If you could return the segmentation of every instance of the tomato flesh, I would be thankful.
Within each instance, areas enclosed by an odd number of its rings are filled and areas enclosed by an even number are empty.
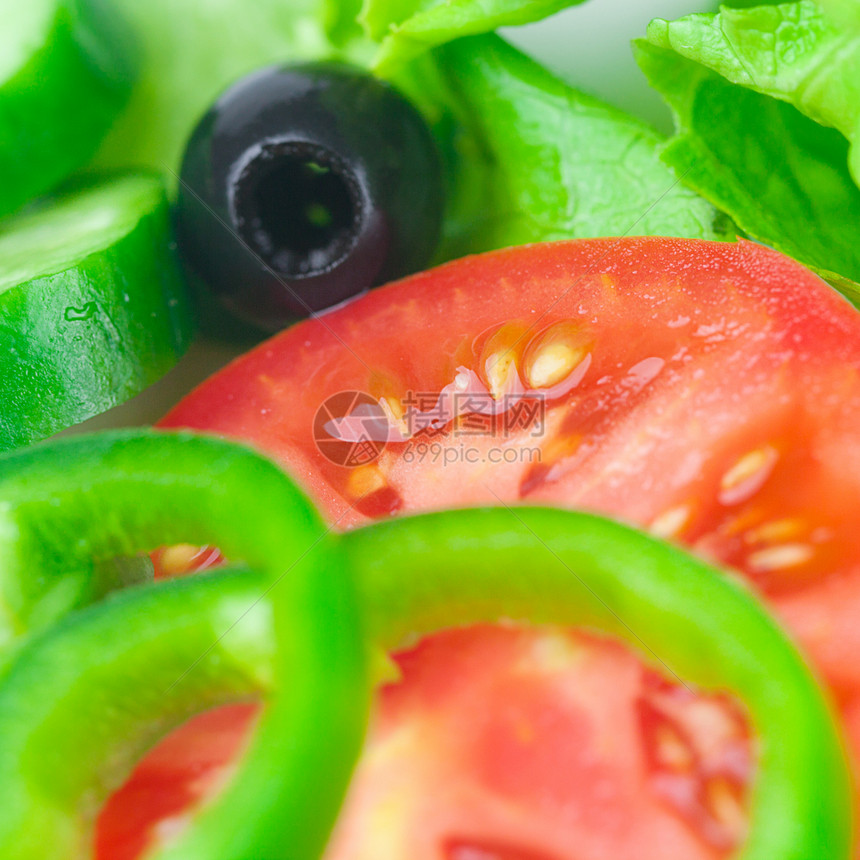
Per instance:
[[[232,364],[186,398],[163,422],[250,440],[277,458],[305,486],[338,529],[381,516],[456,505],[524,501],[588,508],[633,522],[743,573],[762,591],[834,689],[855,746],[860,750],[860,626],[860,532],[849,522],[860,498],[860,316],[840,297],[799,265],[757,245],[648,238],[583,241],[513,249],[459,261],[379,290],[279,335]],[[383,697],[382,713],[333,849],[335,858],[416,856],[415,840],[432,831],[433,858],[521,860],[636,856],[656,845],[662,857],[719,857],[741,838],[748,749],[735,738],[708,759],[691,739],[691,731],[667,705],[679,696],[656,694],[645,670],[630,656],[605,671],[577,711],[555,720],[564,695],[551,681],[528,679],[493,705],[456,706],[450,713],[440,706],[430,670],[420,671]],[[315,421],[322,403],[344,391],[364,392],[382,408],[393,433],[359,465],[348,468],[325,454]],[[506,677],[521,655],[498,641],[507,661],[484,660],[441,669],[465,704],[490,678]],[[503,634],[484,629],[442,635],[420,653],[468,656]],[[621,759],[613,814],[589,793]],[[518,756],[519,721],[537,726],[550,747]],[[385,816],[391,841],[380,847],[369,834],[375,816]],[[719,719],[707,717],[701,738],[723,737]],[[473,750],[458,747],[476,724],[482,726]],[[400,780],[407,799],[390,803],[386,792]],[[442,396],[459,391],[474,398],[456,408]],[[596,661],[608,645],[592,642],[581,647]],[[528,413],[529,394],[542,403],[539,414]],[[589,677],[570,668],[583,690]],[[581,809],[580,827],[564,831]],[[718,706],[724,724],[732,724],[728,709]]]
[[[567,632],[482,627],[434,635],[398,659],[405,680],[383,690],[379,718],[346,811],[329,852],[331,860],[380,857],[463,858],[584,858],[715,857],[738,843],[744,816],[728,824],[714,805],[696,805],[714,789],[724,769],[737,757],[739,786],[748,778],[748,745],[742,722],[723,701],[689,695],[703,711],[694,714],[687,702],[677,701],[674,713],[660,698],[675,695],[675,686],[655,687],[652,676],[625,647]],[[663,721],[679,727],[672,740],[642,733],[640,709],[648,707]],[[705,712],[723,724],[725,735],[702,742],[696,731],[708,724]],[[667,791],[666,777],[675,778],[677,785]],[[665,751],[675,743],[674,757]]]
[[[252,729],[256,708],[248,705],[236,705],[217,709],[200,715],[166,738],[147,755],[124,786],[112,796],[101,812],[96,831],[95,855],[98,860],[135,860],[151,849],[169,840],[186,826],[194,809],[217,792],[227,781]]]

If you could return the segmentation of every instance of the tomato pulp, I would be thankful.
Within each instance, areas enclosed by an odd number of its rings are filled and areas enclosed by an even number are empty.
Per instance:
[[[592,509],[632,521],[743,573],[767,598],[831,685],[856,748],[860,748],[860,672],[854,659],[860,634],[853,621],[860,606],[860,536],[850,523],[860,497],[860,316],[840,297],[799,265],[758,245],[647,238],[591,240],[518,248],[466,259],[398,282],[285,332],[233,363],[186,398],[163,422],[251,440],[276,457],[301,481],[338,528],[402,512],[463,504],[537,502]],[[578,845],[576,858],[645,856],[649,845],[663,857],[719,856],[740,837],[738,735],[713,726],[736,725],[726,704],[709,704],[721,717],[704,719],[708,730],[653,730],[649,674],[634,660],[639,680],[625,688],[625,668],[608,661],[596,675],[600,681],[566,718],[554,722],[562,689],[534,677],[519,690],[458,708],[447,723],[446,696],[422,697],[442,667],[455,664],[469,691],[524,665],[523,651],[555,640],[534,635],[482,630],[444,634],[405,659],[404,680],[383,696],[380,717],[340,832],[352,832],[352,854],[336,836],[335,856],[362,857],[368,837],[351,810],[365,808],[401,847],[374,856],[414,856],[407,830],[418,821],[444,822],[454,808],[467,809],[474,833],[442,828],[429,856],[453,860],[552,860],[570,856],[552,836],[569,815],[566,845]],[[614,811],[623,821],[597,813],[583,784],[623,797],[622,783],[580,778],[592,766],[619,763],[649,777]],[[502,751],[517,744],[517,732],[558,740],[539,771]],[[659,777],[665,738],[687,738],[674,761],[691,763],[686,789]],[[537,784],[518,831],[494,840],[511,810],[503,793],[513,774],[521,800]],[[509,714],[539,702],[529,719],[487,720],[466,754],[458,741],[476,714]],[[589,659],[567,659],[581,689],[608,644],[579,640]],[[389,791],[408,761],[412,802],[394,803]],[[731,738],[707,766],[694,738]],[[567,791],[550,821],[543,817],[563,775]],[[689,838],[684,845],[653,829],[675,822]],[[483,773],[488,766],[494,775],[463,790],[459,773]],[[601,742],[581,726],[611,728]],[[439,724],[447,724],[448,746],[439,747]],[[693,713],[706,713],[708,700],[697,697]],[[617,829],[620,841],[599,843]],[[625,853],[624,837],[640,852]],[[484,739],[505,737],[488,750]],[[449,755],[448,767],[429,765]]]

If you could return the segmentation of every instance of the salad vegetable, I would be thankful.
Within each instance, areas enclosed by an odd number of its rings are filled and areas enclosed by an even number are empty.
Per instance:
[[[244,448],[205,438],[133,432],[70,440],[13,453],[0,460],[3,482],[4,603],[15,634],[38,628],[98,594],[102,584],[92,582],[92,569],[102,559],[153,548],[164,540],[217,541],[230,555],[254,566],[262,575],[237,572],[123,594],[25,640],[0,680],[0,719],[4,740],[0,757],[4,802],[0,811],[0,854],[10,858],[64,858],[86,852],[98,804],[148,742],[201,708],[264,688],[271,699],[255,745],[230,790],[167,855],[186,858],[316,857],[323,847],[362,740],[365,709],[364,654],[351,578],[339,571],[339,553],[309,503],[275,466]],[[234,516],[237,503],[251,520]],[[87,659],[98,647],[99,661]]]
[[[0,122],[0,216],[10,213],[41,193],[46,192],[74,170],[83,166],[92,155],[129,96],[136,73],[135,56],[123,21],[110,4],[97,0],[2,0],[0,10]]]
[[[649,125],[575,90],[497,36],[487,35],[452,42],[411,65],[395,79],[432,120],[446,163],[448,196],[439,261],[507,246],[567,238],[650,234],[708,239],[732,237],[733,225],[661,164],[656,151],[663,140]]]
[[[478,4],[464,0],[445,2],[441,0],[393,0],[368,0],[361,8],[359,20],[370,37],[381,42],[373,65],[378,72],[412,58],[430,48],[458,38],[484,33],[506,26],[520,25],[540,20],[574,4],[566,0],[497,0]]]
[[[74,608],[87,605],[106,593],[103,585],[92,572],[101,561],[147,551],[163,543],[217,542],[224,552],[262,570],[293,564],[297,548],[321,538],[325,531],[300,494],[284,482],[279,471],[253,455],[212,440],[178,437],[162,440],[133,430],[83,442],[73,439],[11,453],[0,461],[0,478],[4,507],[2,603],[4,608],[3,644],[57,620]],[[234,504],[246,511],[256,509],[254,535],[234,518]],[[292,537],[280,534],[283,516],[296,522]],[[163,473],[171,476],[160,489],[152,484],[152,476]],[[41,572],[36,579],[28,574],[33,568]]]
[[[82,574],[89,556],[149,547],[161,536],[217,540],[236,554],[263,564],[264,577],[233,570],[133,589],[75,615],[24,644],[0,681],[0,723],[4,735],[0,774],[8,799],[0,811],[0,847],[8,858],[63,857],[82,850],[96,804],[145,744],[201,707],[271,686],[274,696],[248,760],[225,795],[202,814],[202,822],[159,857],[318,857],[361,737],[363,626],[371,643],[391,649],[410,636],[450,625],[525,615],[532,621],[584,625],[660,651],[670,669],[694,681],[739,692],[748,707],[758,734],[759,760],[750,834],[743,858],[842,857],[849,846],[848,780],[841,748],[818,688],[781,631],[750,594],[703,563],[631,529],[594,516],[550,509],[492,509],[444,512],[382,523],[337,537],[327,534],[285,474],[259,457],[222,441],[136,432],[73,440],[4,457],[2,467],[32,481],[62,465],[71,478],[37,492],[43,511],[24,501],[10,506],[22,539],[7,541],[7,553],[31,554],[28,532],[53,518],[60,534],[83,531],[80,556],[66,558],[69,573]],[[238,496],[256,515],[238,529],[229,507]],[[537,542],[551,554],[541,570],[525,573]],[[136,504],[143,474],[158,489],[143,506]],[[84,470],[97,480],[86,492],[71,490]],[[414,576],[406,583],[399,572],[405,546]],[[90,663],[85,655],[104,641],[100,660]],[[241,620],[222,634],[219,629],[239,610]],[[825,802],[817,795],[820,782],[833,788]],[[182,504],[192,489],[198,502],[193,509]],[[353,575],[359,595],[358,612],[352,597]]]
[[[102,179],[85,178],[39,205],[0,223],[0,421],[0,451],[26,445],[97,414],[143,390],[176,363],[191,341],[192,321],[190,305],[171,242],[168,206],[163,182],[155,175],[136,173]]]
[[[581,93],[506,42],[496,28],[541,20],[576,0],[148,0],[36,0],[19,8],[0,1],[0,312],[0,451],[0,505],[0,856],[14,858],[280,858],[459,860],[562,860],[575,845],[578,860],[848,858],[856,848],[852,771],[860,763],[859,539],[850,514],[860,501],[860,316],[819,276],[860,306],[858,114],[860,23],[856,0],[744,1],[644,27],[634,49],[641,68],[675,113],[674,137]],[[162,423],[254,442],[280,465],[223,439],[141,430],[31,445],[132,396],[168,370],[191,340],[189,289],[201,274],[241,320],[272,331],[307,313],[311,318],[257,347],[190,394]],[[360,296],[370,287],[428,264],[446,264]],[[370,678],[384,681],[368,723]],[[786,639],[786,630],[803,649],[821,684]]]
[[[860,24],[854,3],[822,3],[804,1],[739,10],[726,8],[713,15],[695,15],[673,22],[657,20],[648,29],[647,40],[637,42],[637,56],[652,85],[662,93],[676,114],[679,133],[663,148],[662,159],[685,176],[685,182],[730,215],[743,230],[814,268],[855,299],[860,269],[855,227],[860,220],[860,150],[854,143],[860,134]]]

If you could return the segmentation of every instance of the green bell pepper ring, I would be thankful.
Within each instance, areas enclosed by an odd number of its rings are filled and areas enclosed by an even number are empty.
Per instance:
[[[274,464],[245,448],[201,436],[136,430],[65,439],[9,453],[0,458],[0,649],[25,632],[48,626],[70,610],[89,604],[125,582],[104,572],[118,570],[106,561],[173,543],[216,543],[228,557],[260,570],[282,573],[306,551],[326,538],[328,529],[311,505]]]
[[[745,860],[785,860],[849,858],[852,841],[850,787],[845,756],[829,710],[811,674],[776,624],[746,589],[694,558],[619,524],[590,515],[539,508],[457,511],[411,517],[372,525],[338,538],[359,583],[362,611],[372,640],[390,649],[409,637],[446,626],[504,618],[581,625],[620,636],[648,652],[668,669],[707,687],[728,689],[745,701],[757,736],[759,771],[753,790],[751,831],[740,856]],[[278,809],[292,821],[296,807],[304,814],[308,791],[301,786],[271,797],[261,769],[245,768],[241,792],[236,784],[191,833],[192,841],[167,850],[169,858],[299,858],[295,845],[281,841],[275,816],[265,822],[255,803],[266,785],[265,811]],[[35,695],[50,701],[45,707],[50,725],[74,724],[79,701],[40,668],[68,652],[63,632],[111,610],[119,602],[156,594],[141,588],[96,607],[33,640],[19,654],[0,687],[0,712]],[[98,680],[95,693],[108,688],[119,695],[118,721],[111,729],[107,751],[97,741],[89,753],[95,760],[110,761],[121,738],[134,751],[140,742],[127,740],[121,721],[134,736],[140,722],[126,716],[126,700],[137,692],[124,682],[127,656],[121,655]],[[15,741],[15,750],[39,750],[32,738],[44,721],[22,718],[20,709],[1,730]],[[323,721],[319,735],[311,723],[300,733],[275,734],[279,750],[293,750],[301,737],[314,752],[329,741]],[[148,436],[146,441],[163,445],[167,464],[174,460],[183,442],[194,452],[193,438]],[[0,758],[0,783],[21,797],[21,774]],[[246,848],[265,839],[266,851],[223,850],[224,829]],[[149,478],[169,497],[170,469],[160,474],[152,461]],[[101,640],[83,631],[76,650],[84,657]],[[76,749],[63,747],[56,760],[76,760]],[[333,699],[335,712],[350,711],[347,697]],[[229,460],[229,445],[197,440],[200,445],[220,445],[220,454]],[[107,622],[103,630],[122,635],[124,625]],[[295,681],[282,673],[275,678],[281,690]],[[225,826],[224,822],[250,822],[241,833]],[[265,646],[259,643],[249,651],[265,661]],[[180,608],[177,625],[193,625]],[[261,486],[249,487],[245,494],[259,497]],[[291,510],[279,531],[291,530]],[[266,549],[282,550],[277,539],[269,541]],[[258,523],[249,517],[245,527],[254,532]],[[321,678],[331,673],[317,662]],[[8,855],[30,860],[31,854]]]
[[[739,582],[678,549],[598,516],[554,509],[521,507],[451,511],[400,518],[359,529],[341,536],[351,565],[358,578],[367,629],[374,642],[390,649],[418,635],[449,626],[508,619],[586,627],[618,636],[657,662],[657,668],[705,687],[729,690],[746,705],[756,737],[758,771],[752,794],[750,832],[738,860],[848,860],[853,843],[851,794],[846,755],[831,712],[815,680],[784,633],[752,594]]]
[[[134,761],[164,733],[204,708],[245,698],[272,688],[272,644],[271,603],[259,601],[231,634],[220,639],[227,622],[253,605],[264,584],[262,577],[239,575],[232,571],[144,588],[132,588],[67,618],[27,644],[10,668],[0,691],[0,781],[7,788],[0,814],[0,852],[6,858],[63,858],[87,856],[93,822],[109,791],[121,783]],[[178,681],[192,664],[195,671]]]
[[[72,439],[12,454],[0,460],[0,556],[3,600],[18,632],[36,619],[42,626],[93,596],[87,582],[94,558],[107,558],[151,549],[166,541],[217,542],[231,558],[253,563],[263,574],[233,583],[227,574],[184,590],[180,583],[127,591],[26,639],[4,672],[0,691],[0,785],[0,857],[9,858],[79,857],[95,807],[110,785],[114,762],[124,760],[118,737],[133,752],[141,747],[124,732],[152,719],[143,741],[187,714],[194,687],[203,703],[247,691],[252,682],[266,677],[264,644],[238,654],[261,600],[271,609],[274,634],[273,697],[242,769],[225,794],[184,837],[176,849],[184,859],[310,858],[319,856],[336,815],[363,737],[369,697],[363,645],[353,583],[345,574],[337,544],[307,500],[275,465],[239,445],[189,435],[130,432]],[[239,619],[239,644],[231,648],[231,625]]]
[[[293,593],[289,609],[290,627],[273,625],[273,612],[290,590],[281,582],[262,600],[269,580],[246,569],[227,570],[129,589],[66,618],[26,644],[0,684],[0,778],[5,802],[0,807],[0,855],[7,860],[62,860],[89,855],[94,821],[105,798],[124,780],[138,758],[163,735],[205,708],[267,693],[270,703],[244,766],[224,795],[199,816],[196,826],[158,856],[162,858],[293,858],[303,860],[320,856],[339,807],[363,734],[366,693],[357,646],[345,673],[329,653],[326,671],[306,658],[309,631],[338,636],[317,613],[306,618],[309,607]],[[295,713],[292,701],[315,702]]]

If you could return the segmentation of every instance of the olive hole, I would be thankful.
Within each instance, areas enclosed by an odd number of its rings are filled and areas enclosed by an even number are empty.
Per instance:
[[[361,206],[355,179],[331,154],[309,151],[308,147],[281,145],[276,149],[265,151],[246,167],[240,180],[236,203],[242,235],[276,272],[292,278],[318,274],[338,264],[354,247],[361,225]]]

